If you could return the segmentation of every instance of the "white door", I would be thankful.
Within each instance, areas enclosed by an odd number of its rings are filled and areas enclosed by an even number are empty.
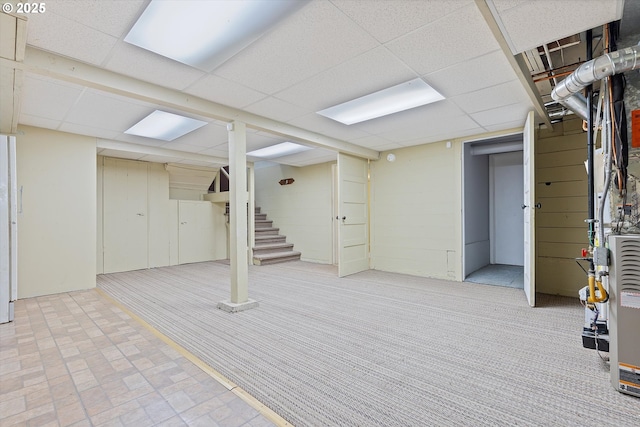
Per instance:
[[[369,269],[368,224],[368,164],[367,160],[346,155],[338,154],[338,188],[339,212],[336,218],[339,225],[339,278]]]
[[[0,135],[0,323],[5,323],[14,320],[13,303],[17,298],[17,209],[16,160],[15,153],[16,145],[14,136]]]
[[[178,252],[179,264],[200,262],[214,260],[216,237],[214,227],[214,208],[213,203],[205,201],[188,201],[180,200],[178,203],[178,216],[179,222],[178,231],[179,247]]]
[[[524,193],[523,205],[524,217],[524,291],[531,307],[535,307],[535,203],[535,180],[534,157],[534,113],[529,111],[523,132],[523,149]]]
[[[147,163],[120,159],[105,158],[104,169],[103,194],[104,248],[104,272],[108,273],[144,269],[148,268],[147,170]]]

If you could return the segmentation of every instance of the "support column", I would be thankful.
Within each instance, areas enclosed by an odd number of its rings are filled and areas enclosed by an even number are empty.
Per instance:
[[[247,310],[258,306],[257,301],[248,298],[248,217],[247,208],[248,200],[247,193],[246,132],[246,126],[244,122],[235,121],[227,125],[229,140],[229,161],[230,177],[229,181],[230,231],[231,294],[230,299],[218,303],[218,308],[228,312],[235,312]]]
[[[253,249],[255,246],[255,172],[254,165],[252,162],[248,167],[247,176],[248,174],[248,195],[249,199],[248,208],[248,232],[249,240],[248,238],[249,252],[249,265],[253,265]]]

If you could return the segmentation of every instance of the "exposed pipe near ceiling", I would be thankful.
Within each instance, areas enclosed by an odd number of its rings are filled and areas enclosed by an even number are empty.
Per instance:
[[[586,62],[576,69],[572,74],[556,85],[551,94],[552,98],[573,111],[585,121],[589,115],[586,98],[579,93],[587,86],[594,82],[613,75],[622,73],[640,68],[640,46],[636,45],[613,52],[604,54],[597,58]]]
[[[543,46],[544,51],[547,59],[548,64],[550,69],[551,69],[555,68],[553,66],[551,57],[550,52],[546,43]],[[554,84],[557,85],[557,78],[551,71],[550,73],[550,77],[553,78]]]
[[[595,234],[595,207],[594,194],[595,190],[594,169],[594,140],[592,131],[593,129],[593,84],[594,80],[588,81],[586,88],[586,105],[585,105],[587,116],[587,165],[588,191],[588,236],[590,244],[593,245]],[[592,30],[587,30],[586,35],[586,53],[588,62],[584,65],[591,63],[593,55],[592,44]],[[595,269],[593,259],[590,262],[590,272]],[[566,78],[563,83],[571,78],[575,73]],[[583,67],[581,66],[576,71]]]

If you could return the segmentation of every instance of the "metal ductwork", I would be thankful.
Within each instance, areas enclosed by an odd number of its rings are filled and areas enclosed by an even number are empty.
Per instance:
[[[585,87],[594,82],[613,75],[640,68],[640,46],[633,46],[620,50],[605,54],[593,60],[586,62],[576,69],[572,74],[556,85],[551,94],[552,98],[573,112],[584,120],[589,116],[587,105],[586,98],[580,93]]]

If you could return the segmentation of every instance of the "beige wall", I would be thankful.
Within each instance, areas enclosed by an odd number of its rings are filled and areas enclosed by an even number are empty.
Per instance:
[[[199,201],[203,199],[203,195],[208,194],[200,190],[177,188],[169,187],[169,198],[172,200],[188,200]]]
[[[227,244],[224,208],[209,202],[195,201],[185,202],[170,199],[169,175],[163,164],[98,156],[98,181],[97,204],[99,208],[97,215],[97,274],[131,270],[129,263],[131,257],[125,256],[119,261],[114,259],[105,269],[104,257],[107,249],[102,244],[108,240],[123,247],[115,252],[125,254],[127,250],[134,250],[137,258],[139,254],[143,259],[136,268],[153,268],[189,262],[223,259],[227,258]],[[144,214],[142,221],[144,242],[130,240],[134,234],[128,234],[123,226],[110,231],[104,226],[106,218],[116,225],[121,221],[128,221],[122,215],[128,208],[121,203],[131,203],[130,196],[138,198],[134,203]],[[188,238],[180,237],[179,221],[188,222],[179,218],[179,203],[203,204],[216,206],[207,206],[204,214],[200,213],[194,221],[188,220],[190,228],[196,219],[205,225],[206,233],[191,232]],[[143,193],[133,192],[123,201],[121,197],[113,198],[105,197],[105,186],[110,186],[112,193],[119,194],[119,186],[125,185],[121,179],[124,175],[129,179],[143,179]],[[181,244],[184,253],[197,251],[201,248],[206,248],[198,259],[181,257],[179,250]],[[142,175],[134,177],[127,172],[128,168],[142,171]],[[121,229],[126,231],[118,236],[104,234],[108,232],[117,232]],[[137,210],[129,213],[136,215]]]
[[[17,138],[17,165],[18,189],[22,191],[19,197],[18,236],[18,298],[24,298],[90,288],[95,287],[96,255],[96,143],[94,138],[41,129],[32,127],[21,126]]]
[[[325,163],[306,167],[295,167],[283,165],[278,165],[255,169],[255,190],[256,206],[261,207],[262,211],[268,215],[268,219],[273,220],[274,227],[280,227],[280,234],[286,235],[288,243],[294,243],[294,250],[300,251],[303,260],[321,263],[332,263],[332,163]],[[279,181],[285,178],[294,178],[295,182],[289,185],[279,185]]]
[[[395,150],[391,151],[397,157],[393,163],[386,160],[387,153],[382,153],[381,160],[371,163],[371,242],[372,268],[386,271],[461,281],[461,141],[453,141],[451,148],[446,148],[446,142],[442,142]]]
[[[538,292],[576,297],[580,288],[586,286],[586,276],[576,263],[575,258],[580,256],[581,248],[588,247],[587,224],[583,221],[588,217],[587,202],[587,178],[584,162],[586,158],[586,133],[581,130],[582,120],[568,120],[561,124],[555,124],[553,132],[541,132],[536,142],[536,199],[542,206],[536,213],[536,286]]]

